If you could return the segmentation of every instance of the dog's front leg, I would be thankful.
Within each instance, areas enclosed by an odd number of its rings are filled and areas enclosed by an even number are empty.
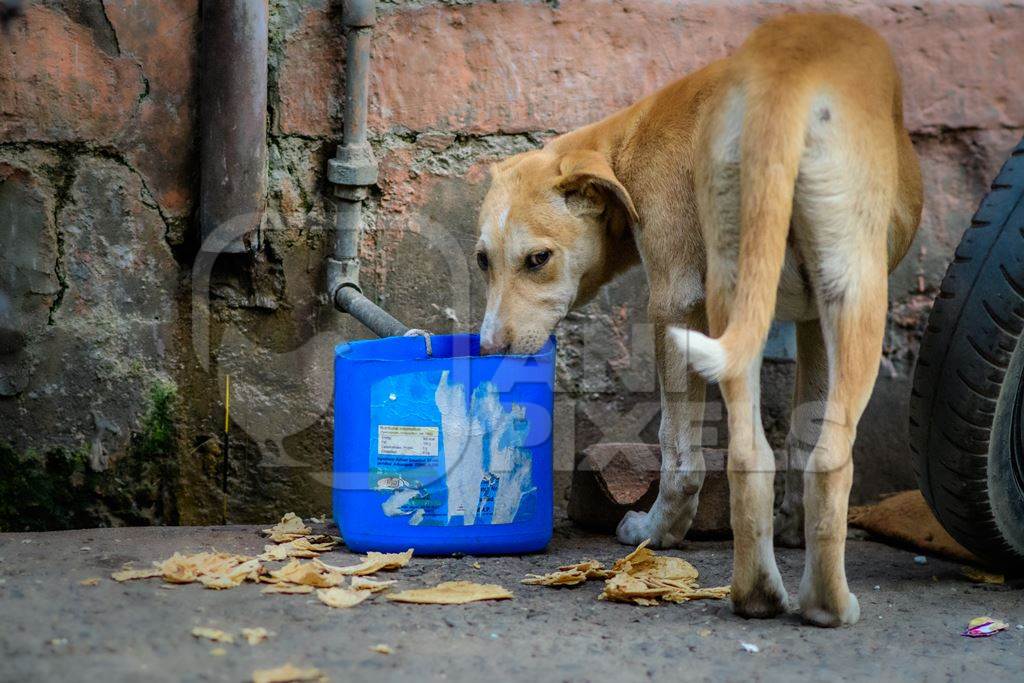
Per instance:
[[[665,338],[666,324],[656,323],[655,346],[661,389],[662,418],[659,433],[662,456],[659,494],[649,512],[628,512],[619,525],[616,534],[621,543],[635,545],[649,538],[653,547],[676,547],[682,543],[697,510],[699,492],[705,478],[705,466],[700,440],[704,407],[705,383],[700,377],[689,372],[686,361]],[[682,324],[688,326],[703,326],[702,317],[694,315]]]

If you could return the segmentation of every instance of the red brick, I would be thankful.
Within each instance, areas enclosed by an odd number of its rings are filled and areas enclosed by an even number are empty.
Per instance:
[[[577,456],[569,498],[568,515],[578,525],[597,531],[614,532],[620,520],[630,510],[648,510],[656,498],[660,481],[661,448],[655,444],[627,443],[600,443],[591,446]],[[698,508],[688,533],[689,537],[723,537],[731,535],[728,480],[726,470],[726,452],[719,449],[704,449],[706,474],[699,498]]]
[[[36,6],[28,7],[25,21],[15,22],[11,35],[4,38],[0,56],[0,136],[5,140],[28,140],[40,142],[84,141],[118,148],[142,175],[165,211],[175,216],[189,212],[189,187],[196,67],[197,0],[177,0],[165,2],[108,3],[104,11],[117,38],[118,54],[113,56],[97,45],[91,31],[62,13]]]
[[[820,9],[820,3],[752,4],[735,0],[729,3],[565,0],[558,9],[540,3],[490,3],[459,7],[437,5],[383,15],[375,33],[370,125],[376,129],[447,130],[474,133],[572,129],[607,114],[733,50],[765,18],[788,11]],[[860,17],[880,30],[892,45],[905,77],[908,122],[911,128],[1024,126],[1024,99],[1012,96],[1012,84],[1024,82],[1024,7],[1011,5],[937,4],[918,9],[908,4],[879,7],[847,1],[829,7]],[[329,135],[337,120],[336,100],[341,89],[342,44],[336,19],[326,11],[311,11],[287,44],[281,73],[282,131]]]
[[[106,3],[106,13],[117,35],[122,55],[142,65],[150,89],[138,106],[136,123],[124,130],[122,140],[130,162],[146,177],[148,185],[166,212],[177,215],[187,213],[190,199],[189,165],[193,160],[191,150],[195,120],[197,65],[198,0],[176,0],[144,3]]]
[[[14,22],[11,33],[0,40],[0,139],[7,141],[25,140],[46,141],[88,140],[106,143],[112,142],[133,120],[136,103],[144,88],[141,69],[134,61],[109,56],[96,45],[89,30],[73,22],[63,14],[34,5],[27,7],[25,20]]]

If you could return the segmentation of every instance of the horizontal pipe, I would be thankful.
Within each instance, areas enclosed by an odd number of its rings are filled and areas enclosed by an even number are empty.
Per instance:
[[[350,286],[341,286],[335,291],[334,302],[336,308],[353,316],[361,323],[380,337],[404,336],[409,328],[382,309],[366,297],[357,288]]]

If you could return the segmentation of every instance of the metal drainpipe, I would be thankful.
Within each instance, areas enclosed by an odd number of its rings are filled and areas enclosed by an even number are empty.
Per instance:
[[[200,94],[200,185],[198,215],[204,251],[242,253],[255,248],[265,211],[267,183],[267,145],[266,126],[267,106],[268,0],[218,0],[202,3],[202,28]]]
[[[362,203],[368,194],[368,190],[377,180],[378,167],[367,138],[367,100],[371,37],[376,18],[374,0],[345,0],[342,20],[347,32],[343,142],[337,149],[335,158],[329,161],[328,178],[335,186],[334,193],[337,201],[333,255],[327,259],[327,290],[335,307],[350,314],[379,336],[400,336],[408,332],[408,328],[363,295],[359,285],[359,246],[362,227]]]

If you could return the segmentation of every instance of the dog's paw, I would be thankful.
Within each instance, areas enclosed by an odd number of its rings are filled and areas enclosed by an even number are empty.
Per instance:
[[[776,514],[774,520],[774,541],[776,546],[790,548],[801,548],[805,547],[804,530],[804,522],[802,512],[790,510],[783,506]]]
[[[645,540],[650,539],[650,546],[654,548],[675,548],[683,545],[685,531],[677,533],[661,529],[657,519],[647,512],[628,511],[617,527],[616,536],[620,543],[633,546],[638,545]]]
[[[771,618],[787,612],[789,608],[789,598],[777,569],[775,571],[762,573],[757,580],[748,586],[739,585],[734,578],[731,590],[731,598],[732,608],[734,613],[745,618]]]
[[[859,602],[856,596],[847,590],[844,595],[829,596],[823,599],[801,598],[801,616],[804,622],[821,627],[832,628],[854,624],[859,620],[860,614]]]

